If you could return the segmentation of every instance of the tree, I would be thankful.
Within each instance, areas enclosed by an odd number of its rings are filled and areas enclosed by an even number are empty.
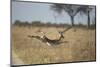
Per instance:
[[[91,12],[93,8],[89,7],[91,6],[85,5],[87,6],[80,6],[80,8],[78,9],[80,12],[80,14],[84,14],[83,13],[87,15],[88,18],[87,23],[89,29],[90,27],[90,10]]]
[[[14,25],[21,25],[22,24],[20,20],[16,20],[14,23]]]
[[[69,5],[61,4],[53,4],[52,6],[51,4],[51,9],[60,14],[64,11],[65,12],[70,16],[71,20],[72,27],[73,25],[74,27],[74,18],[79,11],[78,8],[80,7],[78,6],[73,5],[69,4],[71,5],[67,4]]]

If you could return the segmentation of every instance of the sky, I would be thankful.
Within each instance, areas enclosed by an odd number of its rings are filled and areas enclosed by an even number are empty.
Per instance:
[[[14,23],[14,21],[19,20],[25,22],[23,21],[27,21],[31,23],[33,21],[41,21],[45,23],[49,22],[54,23],[59,23],[57,24],[62,23],[64,23],[71,24],[70,17],[66,12],[61,13],[63,14],[58,14],[52,10],[51,11],[50,6],[53,4],[48,3],[50,4],[44,3],[37,3],[33,2],[35,3],[31,2],[24,2],[12,1],[12,23]],[[87,24],[87,16],[85,14],[81,16],[78,14],[77,14],[74,19],[76,25],[78,23]],[[92,10],[90,16],[91,14],[91,18],[92,20],[95,15],[95,10],[96,9]]]

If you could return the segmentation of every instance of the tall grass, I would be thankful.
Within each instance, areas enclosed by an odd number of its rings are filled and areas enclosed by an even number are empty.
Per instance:
[[[38,27],[30,27],[24,26],[26,27],[13,26],[12,31],[12,50],[18,55],[20,59],[22,59],[25,64],[37,64],[52,63],[65,62],[82,61],[89,61],[96,60],[96,56],[94,55],[96,55],[95,48],[96,50],[95,43],[95,29],[92,30],[80,28],[75,28],[78,30],[75,32],[74,33],[73,29],[71,29],[64,34],[64,38],[65,37],[63,41],[68,41],[68,43],[63,43],[59,45],[55,46],[49,46],[37,39],[31,39],[26,36],[31,35],[42,35],[42,34],[35,32],[40,28]],[[55,34],[57,34],[57,30],[62,30],[65,28],[59,27],[60,28],[52,27],[39,27],[45,32],[49,34],[45,34],[49,37],[49,36],[52,37],[59,37]]]

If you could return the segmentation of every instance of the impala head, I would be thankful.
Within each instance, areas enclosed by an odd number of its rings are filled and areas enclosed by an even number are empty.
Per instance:
[[[62,38],[64,38],[63,33],[61,32],[59,32],[59,36]]]
[[[45,37],[45,33],[41,31],[40,33],[43,35],[39,36],[43,39]]]

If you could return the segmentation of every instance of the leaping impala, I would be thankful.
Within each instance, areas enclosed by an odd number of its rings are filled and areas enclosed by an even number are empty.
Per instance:
[[[65,30],[59,32],[59,36],[61,36],[57,39],[53,39],[55,40],[50,39],[46,36],[44,32],[40,32],[44,34],[45,35],[39,36],[28,35],[28,37],[32,38],[36,38],[36,39],[40,40],[45,43],[49,46],[56,45],[63,43],[66,43],[67,41],[62,42],[62,38],[63,40],[64,38],[63,34],[71,28],[73,27],[68,27],[70,28],[66,28]]]

